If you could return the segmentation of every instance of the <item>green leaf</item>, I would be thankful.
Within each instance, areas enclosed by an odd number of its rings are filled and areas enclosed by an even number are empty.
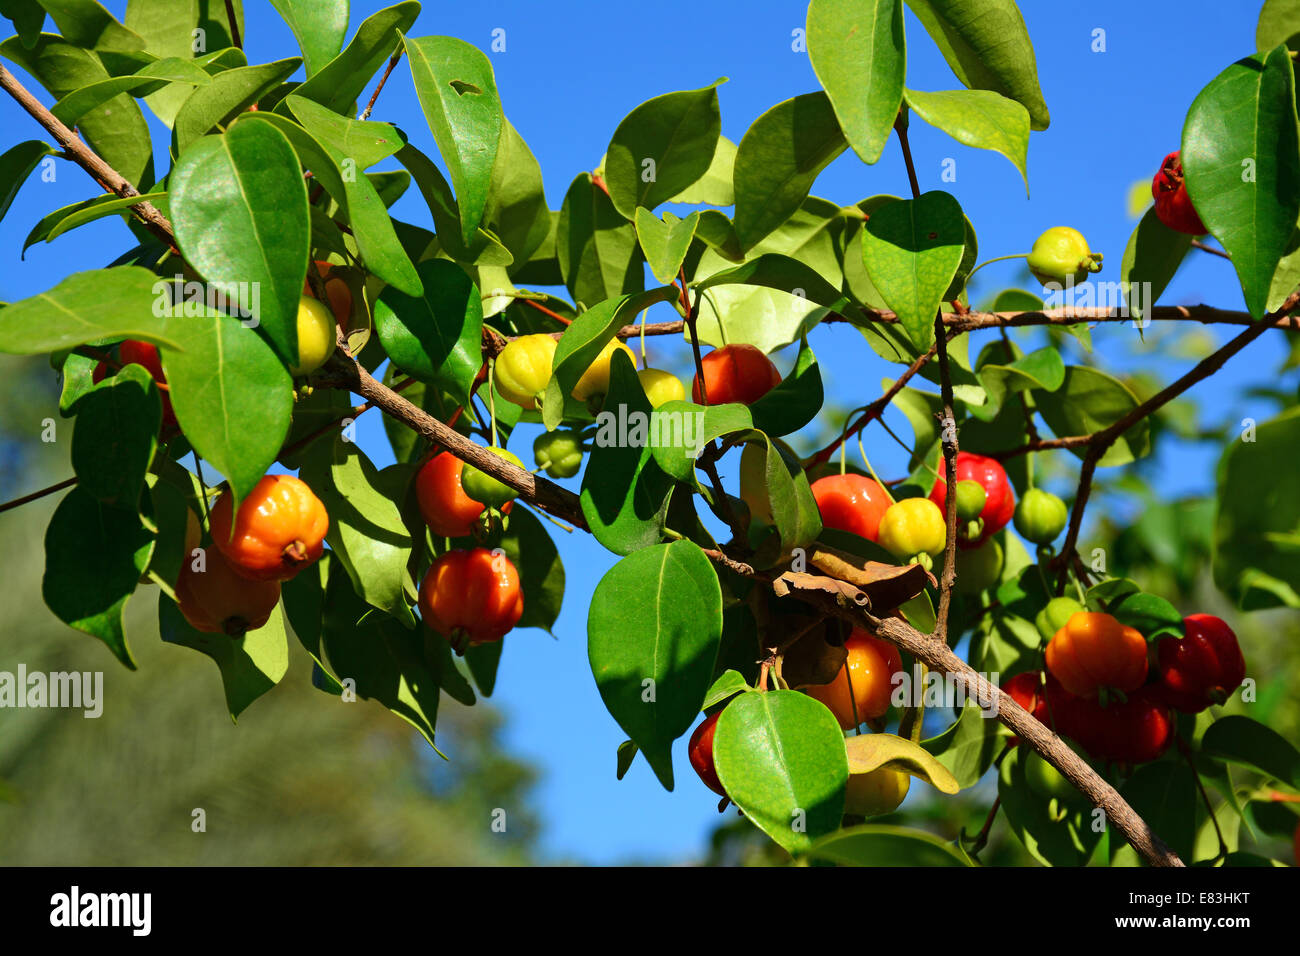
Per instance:
[[[1030,116],[1023,105],[998,93],[986,90],[957,90],[926,92],[907,89],[904,94],[908,106],[924,121],[948,134],[962,144],[976,148],[996,151],[1007,158],[1021,174],[1028,194],[1027,155],[1030,131]]]
[[[1052,802],[1041,796],[1029,786],[1025,772],[1025,752],[1033,752],[1023,743],[1009,752],[999,767],[998,791],[1005,818],[1012,832],[1034,858],[1049,866],[1083,866],[1090,857],[1102,835],[1091,827],[1091,806],[1081,809],[1067,808],[1063,818],[1057,819],[1051,812]]]
[[[48,607],[62,622],[102,640],[127,668],[136,669],[123,631],[123,608],[149,564],[155,541],[135,510],[108,507],[81,488],[75,487],[59,502],[45,534],[45,568],[41,591]]]
[[[458,400],[468,405],[471,387],[482,364],[482,338],[483,310],[480,292],[462,268],[447,260],[428,260],[415,267],[424,288],[423,297],[412,297],[391,286],[381,292],[374,308],[375,328],[386,353],[399,368],[422,381],[440,383],[453,390]]]
[[[273,351],[256,332],[228,315],[173,318],[171,328],[184,335],[182,351],[165,348],[159,350],[176,418],[191,446],[230,481],[238,500],[248,494],[274,462],[288,432],[294,404],[291,377]]]
[[[336,113],[351,116],[355,111],[355,103],[374,75],[394,51],[401,39],[401,35],[413,25],[421,7],[416,0],[405,1],[380,10],[364,20],[344,50],[293,90],[295,94],[315,101]]]
[[[322,501],[330,518],[326,539],[338,563],[347,574],[356,593],[370,605],[381,610],[410,629],[416,624],[405,596],[413,588],[407,566],[413,544],[398,506],[380,480],[380,473],[355,443],[339,435],[330,442],[314,443],[302,464],[300,475]],[[336,566],[331,574],[339,574]]]
[[[408,38],[404,40],[420,105],[447,166],[460,210],[462,237],[467,243],[472,239],[486,209],[504,118],[492,67],[485,54],[477,48],[454,37]]]
[[[992,420],[1008,393],[1036,390],[1053,392],[1061,387],[1065,379],[1065,364],[1056,348],[1048,347],[1034,351],[1006,364],[981,364],[975,372],[988,397],[984,420]]]
[[[558,343],[553,361],[553,375],[548,384],[543,404],[543,420],[550,431],[562,420],[565,397],[570,395],[577,382],[621,327],[629,322],[633,316],[655,304],[675,298],[677,290],[671,286],[665,286],[635,295],[628,295],[606,300],[578,316],[564,332]]]
[[[231,69],[217,74],[209,84],[196,88],[177,113],[173,128],[173,155],[179,157],[206,134],[214,130],[219,131],[294,73],[301,64],[301,58],[294,57],[269,63]]]
[[[2,220],[9,207],[29,175],[44,158],[58,153],[54,148],[39,140],[28,140],[20,143],[5,151],[0,157],[0,218]]]
[[[1287,547],[1278,536],[1292,534],[1300,527],[1300,498],[1292,493],[1293,473],[1278,463],[1288,461],[1300,441],[1300,409],[1293,408],[1279,416],[1256,426],[1254,433],[1228,444],[1218,468],[1217,513],[1215,520],[1212,566],[1216,585],[1245,610],[1283,605],[1300,608],[1300,566],[1293,548]],[[0,322],[7,312],[0,310]]]
[[[23,46],[30,49],[36,42],[43,27],[47,12],[34,0],[0,0],[0,14],[11,20]]]
[[[1185,763],[1163,761],[1140,766],[1121,788],[1121,795],[1150,828],[1186,863],[1193,862],[1198,798],[1196,777]],[[1114,852],[1116,841],[1112,841],[1112,856]]]
[[[153,273],[141,267],[126,266],[72,274],[48,291],[14,303],[0,310],[0,353],[31,354],[59,351],[106,339],[133,338],[171,347],[180,347],[175,328],[169,329],[165,320],[154,313],[153,308],[157,300],[155,286],[159,281]]]
[[[326,667],[321,643],[326,581],[332,564],[331,556],[327,551],[318,562],[304,569],[289,580],[282,582],[282,601],[284,612],[292,631],[314,662],[313,684],[331,694],[340,695],[343,688],[337,679]]]
[[[426,660],[422,629],[406,629],[393,618],[377,613],[353,591],[349,576],[331,567],[324,599],[321,637],[329,663],[346,690],[354,689],[357,697],[376,700],[417,729],[434,748],[435,727],[440,691],[439,685]]]
[[[716,84],[701,89],[664,94],[639,105],[620,122],[606,150],[604,177],[612,203],[623,218],[632,220],[638,206],[651,210],[697,182],[710,168],[720,136],[720,118]]]
[[[485,644],[470,646],[465,652],[465,661],[482,696],[490,697],[494,689],[500,658],[504,648],[504,640]]]
[[[39,241],[49,242],[66,232],[83,225],[111,215],[125,213],[132,206],[142,201],[148,201],[165,214],[168,210],[168,198],[165,192],[152,192],[144,195],[122,198],[110,193],[100,195],[63,207],[44,216],[24,240],[23,253],[32,245]]]
[[[303,166],[310,166],[316,179],[339,205],[339,215],[350,224],[356,247],[368,269],[380,279],[411,295],[420,295],[422,288],[415,267],[398,239],[386,207],[368,178],[356,175],[356,161],[335,146],[324,143],[286,117],[262,111],[247,113],[232,126],[232,130],[245,125],[272,125],[287,138]]]
[[[747,447],[741,455],[761,454],[763,483],[767,499],[765,511],[771,514],[770,525],[776,529],[778,547],[766,555],[768,562],[787,554],[796,548],[807,548],[823,531],[820,515],[806,475],[799,460],[787,446],[757,430],[737,436]]]
[[[1133,627],[1141,633],[1149,643],[1154,643],[1158,638],[1168,635],[1181,638],[1184,632],[1183,617],[1173,604],[1158,595],[1140,592],[1128,595],[1110,605],[1109,612],[1123,624]]]
[[[1300,48],[1300,0],[1266,0],[1261,10],[1256,29],[1256,50],[1270,50],[1284,42],[1292,49]]]
[[[816,841],[808,850],[809,857],[849,866],[885,867],[958,867],[970,865],[950,843],[922,830],[875,824],[864,824],[832,833]]]
[[[698,282],[695,287],[701,291],[727,285],[747,285],[776,289],[802,299],[806,299],[829,309],[838,310],[847,306],[847,298],[815,270],[797,259],[777,253],[763,253],[737,267],[714,273]],[[747,341],[733,337],[730,341]]]
[[[969,89],[991,90],[1019,102],[1029,112],[1032,130],[1045,130],[1051,120],[1039,84],[1033,47],[1022,17],[1014,0],[905,0],[939,48],[948,64],[961,83]]]
[[[719,136],[716,149],[709,167],[701,178],[668,200],[668,202],[694,205],[731,206],[735,201],[733,175],[737,146],[725,137]]]
[[[163,60],[179,58],[187,60],[195,59],[193,30],[200,26],[200,12],[197,5],[192,3],[178,3],[173,0],[128,0],[124,23],[145,41],[144,52]],[[171,126],[179,109],[192,92],[187,86],[173,84],[145,96],[145,102],[153,113],[167,126]],[[220,61],[210,59],[227,52],[214,43],[208,45],[215,52],[205,59],[215,63]],[[227,48],[232,54],[241,52]]]
[[[137,507],[147,472],[155,454],[162,411],[159,393],[149,373],[142,366],[131,364],[90,390],[77,404],[76,424],[72,440],[71,457],[80,488],[106,505],[133,510]]]
[[[485,226],[509,251],[515,263],[522,264],[543,244],[552,231],[552,216],[546,200],[541,167],[533,153],[508,119],[503,119],[502,133],[483,220]]]
[[[1193,236],[1173,230],[1163,224],[1152,207],[1145,213],[1130,237],[1122,260],[1120,281],[1124,290],[1126,305],[1133,316],[1139,320],[1148,314],[1172,279],[1190,248]]]
[[[203,137],[179,158],[169,180],[172,220],[178,245],[187,262],[214,286],[225,292],[256,318],[275,349],[288,366],[298,362],[297,315],[309,258],[310,224],[307,192],[297,156],[285,136],[266,122],[235,123],[225,135]]]
[[[843,812],[848,769],[843,736],[833,715],[824,705],[798,691],[780,690],[741,695],[723,710],[715,729],[714,757],[719,779],[728,795],[746,817],[792,855],[810,851],[816,839],[838,829]]]
[[[284,101],[299,123],[319,142],[331,148],[332,152],[342,160],[351,160],[357,168],[364,170],[396,153],[405,145],[403,136],[397,128],[387,123],[349,119],[331,111],[311,100],[291,93]]]
[[[626,740],[617,747],[616,760],[616,780],[622,780],[634,761],[639,749],[632,740]]]
[[[754,690],[746,681],[743,675],[732,669],[726,669],[711,685],[701,705],[701,710],[706,710],[728,699],[738,693]]]
[[[341,52],[348,25],[349,11],[348,0],[322,5],[312,0],[271,0],[272,4],[291,29],[301,49],[308,78],[318,72]]]
[[[638,207],[635,212],[635,225],[637,237],[651,271],[660,282],[667,285],[675,280],[693,240],[699,219],[699,213],[691,213],[684,219],[680,219],[670,212],[666,212],[662,220],[643,207]]]
[[[1090,434],[1115,423],[1139,404],[1136,396],[1127,385],[1098,370],[1084,366],[1069,366],[1066,370],[1064,383],[1054,392],[1037,394],[1038,409],[1056,437]],[[1150,449],[1149,422],[1144,418],[1125,431],[1097,462],[1100,467],[1123,465],[1148,454]],[[1077,457],[1082,458],[1087,449],[1069,449]]]
[[[1188,193],[1204,224],[1231,256],[1252,317],[1263,317],[1273,274],[1292,237],[1300,211],[1300,142],[1297,131],[1295,81],[1287,48],[1282,46],[1235,62],[1211,81],[1191,103],[1183,130],[1181,156]]]
[[[189,625],[174,602],[164,599],[159,601],[159,628],[163,642],[187,647],[209,656],[220,670],[229,713],[234,720],[254,701],[270,690],[283,678],[288,668],[288,647],[283,616],[275,609],[265,625],[238,638],[232,638],[226,635],[201,632]]]
[[[153,180],[153,154],[148,125],[138,105],[129,95],[121,94],[81,117],[77,131],[99,155],[137,189],[147,191]],[[34,77],[56,98],[61,98],[78,89],[109,78],[109,73],[95,55],[57,36],[41,34],[31,49],[25,48],[16,36],[0,42],[0,54],[14,62]]]
[[[685,401],[669,401],[655,410],[652,422],[657,421],[659,427],[651,429],[648,441],[655,461],[663,471],[678,481],[690,481],[694,472],[696,456],[708,443],[723,435],[749,430],[754,426],[748,408],[738,404],[703,406]]]
[[[615,429],[614,441],[605,441],[598,435],[583,475],[580,496],[582,511],[592,533],[601,544],[616,554],[626,555],[659,543],[665,523],[674,481],[655,463],[646,434],[639,444],[633,444],[631,431],[621,437]],[[622,350],[615,350],[610,366],[610,387],[603,414],[630,421],[633,415],[642,416],[647,428],[652,409],[630,361]],[[551,407],[549,391],[546,408]]]
[[[734,169],[735,197],[735,230],[743,249],[749,249],[791,217],[801,207],[819,173],[846,149],[847,144],[828,96],[821,91],[795,97],[774,106],[756,120],[739,143]]]
[[[985,712],[973,702],[967,702],[957,720],[938,736],[922,741],[921,746],[936,758],[938,762],[950,771],[961,789],[972,787],[983,777],[1002,748],[1005,733],[1000,730],[1002,725],[995,719],[985,716]]]
[[[961,262],[965,241],[965,221],[959,203],[947,192],[931,191],[914,200],[899,200],[881,205],[866,223],[862,247],[863,262],[872,282],[894,312],[914,343],[924,349],[933,339],[935,318],[942,300]]]
[[[210,85],[211,77],[188,59],[170,57],[151,62],[130,76],[109,78],[78,89],[60,99],[51,109],[51,113],[69,126],[75,126],[85,114],[122,93],[129,92],[138,97],[161,91],[174,84],[182,88],[186,98],[192,91],[192,87]]]
[[[119,22],[101,5],[95,0],[39,0],[39,5],[45,9],[54,21],[61,35],[73,45],[85,49],[116,51],[141,50],[145,46],[142,38]]]
[[[833,106],[845,138],[863,161],[871,165],[878,161],[889,138],[902,101],[906,58],[902,0],[811,0],[807,17],[807,44],[810,61]]]
[[[565,571],[555,543],[542,524],[529,510],[516,506],[510,513],[507,527],[499,545],[517,569],[524,597],[524,611],[516,627],[537,627],[551,633],[560,612],[565,588]]]
[[[588,616],[588,652],[593,675],[606,708],[641,751],[666,789],[673,790],[672,743],[692,726],[710,684],[722,632],[722,594],[712,564],[695,544],[681,540],[646,548],[620,561],[597,583]]]
[[[556,251],[559,267],[566,286],[576,302],[589,305],[644,288],[644,270],[635,227],[618,213],[605,191],[594,184],[589,173],[582,173],[574,179],[565,196],[556,225]]]
[[[824,393],[820,369],[815,356],[805,339],[800,348],[794,367],[777,386],[757,400],[750,408],[754,426],[771,437],[780,437],[797,431],[813,420],[821,409],[824,401]]]

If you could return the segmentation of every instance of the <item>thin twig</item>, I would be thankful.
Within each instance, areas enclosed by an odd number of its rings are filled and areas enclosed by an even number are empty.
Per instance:
[[[225,5],[232,42],[235,48],[242,50],[242,42],[237,22],[237,18],[234,9],[233,0],[225,0]]]
[[[13,500],[0,504],[0,513],[16,508],[22,505],[39,499],[71,486],[77,483],[78,478],[73,476],[48,487]]]
[[[385,70],[365,107],[358,118],[363,121],[367,120],[373,109],[379,95],[402,55],[403,47],[399,46],[391,56]]]

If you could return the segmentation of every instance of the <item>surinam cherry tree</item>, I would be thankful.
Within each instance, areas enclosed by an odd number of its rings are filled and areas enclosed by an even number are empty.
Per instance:
[[[27,245],[113,215],[131,231],[110,262],[0,309],[0,351],[47,356],[62,378],[58,429],[70,429],[73,478],[1,507],[62,493],[44,541],[43,598],[53,613],[134,668],[123,608],[136,591],[156,592],[161,638],[214,658],[234,717],[284,677],[291,641],[313,658],[321,692],[376,700],[433,742],[441,698],[468,705],[490,694],[512,628],[554,626],[566,586],[556,531],[588,533],[616,557],[586,615],[591,671],[608,712],[629,738],[616,753],[620,778],[638,756],[672,790],[677,739],[703,781],[797,861],[976,865],[998,817],[1040,863],[1268,864],[1230,818],[1246,816],[1263,835],[1295,826],[1300,754],[1264,722],[1218,709],[1254,686],[1232,626],[1215,615],[1182,613],[1116,561],[1097,567],[1083,521],[1098,476],[1134,467],[1166,437],[1157,415],[1262,336],[1293,350],[1300,281],[1300,141],[1297,136],[1294,3],[1265,3],[1256,41],[1188,103],[1180,148],[1153,167],[1153,201],[1123,251],[1103,256],[1067,224],[996,256],[1022,256],[1045,292],[1008,289],[977,309],[966,291],[981,254],[958,192],[921,191],[907,133],[918,122],[1005,157],[1025,181],[1030,134],[1049,125],[1029,35],[1013,0],[906,0],[954,74],[905,87],[904,0],[812,0],[806,48],[820,88],[772,106],[735,144],[722,136],[717,85],[649,98],[619,123],[596,170],[580,172],[552,210],[536,158],[505,115],[488,54],[461,38],[420,34],[415,1],[380,10],[349,32],[347,5],[274,0],[302,54],[249,65],[239,0],[179,18],[170,0],[130,0],[123,23],[95,3],[9,0],[0,6],[17,31],[0,49],[46,96],[0,66],[0,86],[33,118],[33,136],[0,154],[0,214],[41,163],[76,164],[88,174],[86,199],[41,218]],[[1213,584],[1240,611],[1300,606],[1294,459],[1300,414],[1293,394],[1248,436],[1225,435],[1211,514]],[[1222,327],[1226,342],[1145,398],[1090,357],[1091,335],[1126,336],[1181,322]],[[815,449],[806,436],[827,409],[816,335],[823,323],[848,323],[896,374]],[[994,772],[999,792],[982,827],[948,842],[925,830],[870,822],[924,787],[945,800]],[[845,207],[810,194],[820,172],[849,149],[866,165],[901,150],[909,181]],[[1176,269],[1229,258],[1246,309],[1158,305]],[[894,406],[912,423],[908,473],[882,478],[869,463],[864,436]],[[353,439],[352,422],[378,408],[397,464],[379,469]],[[422,114],[381,121],[384,84],[413,81]],[[393,219],[388,209],[413,183],[428,209],[422,225]],[[647,348],[691,357],[692,386],[646,361]],[[170,168],[156,169],[146,110],[170,130]],[[1047,463],[1074,478],[1069,503],[1035,484]],[[1104,268],[1123,297],[1078,304]],[[921,692],[936,677],[957,697],[937,705]],[[1275,796],[1282,816],[1252,810]]]

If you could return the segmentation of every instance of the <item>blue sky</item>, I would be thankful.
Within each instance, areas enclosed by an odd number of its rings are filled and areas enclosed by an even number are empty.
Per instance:
[[[1134,223],[1125,210],[1130,184],[1151,177],[1165,153],[1177,148],[1186,107],[1202,87],[1232,61],[1253,52],[1257,3],[1183,2],[1174,17],[1164,5],[1096,0],[1089,4],[1023,3],[1053,124],[1032,137],[1029,155],[1030,199],[1015,169],[997,154],[969,149],[914,120],[911,137],[922,189],[946,188],[962,203],[978,234],[981,258],[1027,251],[1036,235],[1054,224],[1075,226],[1107,257],[1103,279],[1114,275]],[[556,209],[574,174],[596,167],[618,122],[637,104],[661,93],[699,87],[728,76],[720,91],[723,134],[737,143],[753,120],[777,102],[817,88],[806,54],[792,51],[792,32],[804,24],[806,3],[756,0],[662,0],[654,5],[513,0],[470,4],[427,4],[412,35],[451,34],[489,50],[494,29],[505,30],[506,51],[490,54],[507,114],[542,163],[549,202]],[[589,671],[585,642],[586,607],[595,584],[615,559],[589,537],[556,531],[570,583],[554,640],[539,631],[520,631],[508,637],[494,703],[508,715],[507,744],[546,769],[537,793],[548,853],[598,864],[633,858],[668,861],[698,855],[716,818],[716,799],[691,773],[678,744],[676,793],[665,793],[641,760],[621,783],[614,779],[615,749],[624,736],[604,710]],[[119,219],[101,221],[29,250],[25,264],[17,261],[29,227],[51,209],[95,195],[94,184],[77,168],[62,164],[55,183],[28,182],[0,227],[0,300],[12,301],[42,291],[73,270],[104,266],[133,241]],[[843,326],[818,330],[813,337],[830,394],[844,406],[868,402],[899,369],[877,360],[857,333]],[[908,189],[896,144],[891,142],[879,164],[869,167],[847,152],[822,175],[813,192],[842,204]],[[1160,301],[1241,308],[1242,295],[1227,261],[1195,253]],[[1118,324],[1093,333],[1104,368],[1153,367],[1166,382],[1187,365],[1138,342],[1136,330]],[[403,63],[384,91],[372,118],[398,123],[425,152],[437,157]],[[267,62],[297,48],[266,0],[248,0],[245,46],[251,62]],[[1208,418],[1221,419],[1224,395],[1248,382],[1248,370],[1276,354],[1280,340],[1265,335],[1198,393]],[[1208,490],[1217,448],[1175,449],[1161,461],[1168,494]],[[959,84],[910,12],[908,85],[929,91]],[[904,454],[878,430],[868,430],[866,447],[884,476],[901,474]],[[7,97],[0,104],[5,147],[42,131]],[[361,444],[380,466],[392,461],[377,412],[358,422]],[[1024,281],[1015,261],[983,269],[975,298]],[[651,362],[679,365],[688,354],[683,341],[654,341]],[[399,218],[429,226],[428,212],[414,189],[393,210]],[[383,3],[353,0],[352,29]],[[940,182],[940,164],[949,157],[957,162],[957,182]],[[158,162],[165,170],[167,137],[155,120]],[[520,432],[511,448],[527,460],[532,434]],[[784,372],[794,359],[790,348],[774,358]],[[892,412],[894,430],[909,434],[905,420]],[[105,3],[120,18],[125,2]],[[1106,52],[1092,51],[1101,30]]]

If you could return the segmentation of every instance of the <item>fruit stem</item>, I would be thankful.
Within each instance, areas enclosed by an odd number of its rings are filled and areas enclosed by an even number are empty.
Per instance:
[[[205,528],[211,528],[208,500],[209,491],[203,476],[203,472],[200,457],[195,449],[193,456],[196,476],[200,486],[201,492],[200,499],[204,517],[204,524]]]
[[[892,505],[896,503],[895,499],[884,482],[879,479],[866,454],[864,445],[860,433],[857,439],[860,451],[864,464],[871,476],[882,489]]]
[[[493,447],[498,447],[497,422],[495,412],[495,389],[489,383],[488,394],[488,409],[491,422],[491,443]],[[487,359],[488,367],[488,383],[494,382],[494,356]]]
[[[981,269],[985,266],[993,263],[1015,259],[1027,259],[1029,254],[1012,254],[989,259],[976,265],[966,277],[966,285],[968,286],[972,277]]]

